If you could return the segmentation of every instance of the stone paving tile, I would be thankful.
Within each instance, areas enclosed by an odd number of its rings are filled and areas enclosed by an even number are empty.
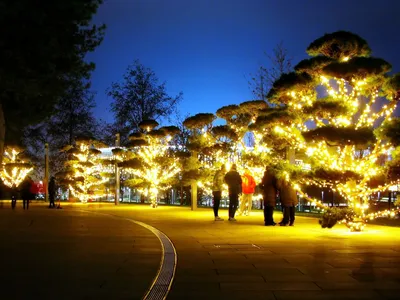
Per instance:
[[[383,299],[392,300],[398,300],[399,298],[400,292],[400,288],[398,289],[387,290],[377,289],[375,291],[376,293],[383,297]]]
[[[159,266],[161,255],[161,249],[159,241],[150,231],[135,224],[119,219],[94,215],[66,209],[57,211],[45,209],[39,206],[32,205],[28,212],[17,209],[13,211],[4,209],[0,211],[0,234],[1,238],[0,249],[0,287],[2,291],[1,299],[141,299],[154,278]]]
[[[168,299],[179,300],[185,300],[189,299],[200,300],[234,300],[249,300],[247,299],[256,300],[276,300],[276,299],[273,293],[269,291],[219,291],[212,294],[205,292],[203,293],[199,293],[195,291],[184,292],[184,291],[181,292],[174,290],[169,294]]]
[[[245,282],[233,283],[221,283],[221,290],[248,290],[252,291],[263,290],[268,291],[291,290],[301,291],[308,290],[321,290],[319,286],[312,282],[286,282],[269,281],[262,283],[254,283],[250,282],[250,283]]]
[[[325,282],[319,281],[314,282],[322,289],[325,290],[339,290],[343,289],[347,290],[352,289],[378,289],[378,288],[383,290],[392,289],[399,289],[399,282],[397,281],[389,281],[383,280],[385,281],[378,281],[365,283],[357,281],[350,282],[348,281],[344,282],[323,281]]]
[[[356,291],[274,291],[274,295],[276,300],[297,300],[301,299],[314,300],[367,300],[386,299],[381,297],[381,295],[374,291],[366,291],[358,290]]]
[[[297,218],[295,227],[262,227],[262,214],[256,211],[250,218],[238,217],[238,222],[234,224],[223,222],[216,223],[212,221],[212,213],[210,209],[203,209],[193,212],[186,208],[164,207],[154,210],[133,206],[120,206],[115,210],[106,207],[102,210],[148,223],[158,228],[168,235],[175,245],[178,253],[178,265],[174,284],[168,299],[386,299],[393,299],[396,284],[400,284],[397,264],[400,253],[400,229],[369,226],[364,233],[351,233],[343,226],[339,225],[330,230],[320,228],[315,219],[301,217]],[[281,219],[278,213],[276,220]]]

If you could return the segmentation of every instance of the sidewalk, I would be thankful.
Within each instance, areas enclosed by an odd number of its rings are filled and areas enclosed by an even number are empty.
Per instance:
[[[295,227],[264,227],[261,212],[255,212],[249,217],[239,217],[237,222],[213,222],[212,209],[199,209],[193,213],[189,208],[169,207],[160,207],[156,209],[141,205],[120,205],[116,207],[104,206],[91,209],[139,220],[154,226],[168,235],[175,245],[178,255],[177,270],[173,286],[168,299],[328,299],[398,299],[400,292],[400,228],[377,226],[368,226],[363,233],[351,233],[343,226],[339,225],[330,230],[321,228],[315,218],[297,217]],[[277,213],[274,220],[280,221],[281,215]],[[224,217],[226,210],[219,214]]]
[[[42,205],[34,203],[27,212],[22,209],[22,203],[18,202],[16,210],[12,211],[9,205],[4,205],[0,212],[0,234],[1,238],[0,247],[0,279],[1,299],[141,299],[150,286],[159,267],[161,255],[161,247],[157,238],[148,230],[131,222],[117,218],[92,214],[66,208],[61,210],[49,209]]]

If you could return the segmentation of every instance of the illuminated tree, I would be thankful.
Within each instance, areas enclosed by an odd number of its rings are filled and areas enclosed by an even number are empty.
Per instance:
[[[268,109],[268,104],[263,100],[253,100],[244,102],[238,105],[230,105],[218,109],[216,113],[218,117],[225,120],[226,125],[218,126],[211,129],[217,138],[227,139],[231,145],[232,151],[230,158],[231,162],[239,163],[239,171],[242,167],[249,169],[256,180],[260,182],[264,172],[266,164],[269,164],[271,157],[269,154],[270,149],[267,146],[263,138],[262,132],[255,126],[255,122],[258,116]]]
[[[228,167],[233,163],[237,163],[241,173],[245,168],[249,168],[256,180],[260,181],[265,169],[265,165],[270,158],[268,154],[268,150],[262,140],[262,135],[252,126],[260,112],[267,108],[267,102],[260,100],[243,102],[239,105],[230,105],[222,107],[216,111],[216,115],[225,121],[224,125],[211,126],[216,117],[215,115],[202,113],[188,118],[184,121],[185,127],[189,128],[191,133],[187,147],[192,155],[185,160],[184,173],[184,177],[196,182],[197,184],[206,194],[211,195],[212,191],[212,180],[215,173],[223,163]]]
[[[104,183],[108,181],[109,177],[103,170],[102,163],[99,156],[101,152],[95,148],[99,144],[93,139],[86,137],[76,138],[76,145],[73,147],[68,145],[64,150],[66,151],[70,158],[66,163],[66,170],[57,174],[57,177],[61,177],[61,184],[66,185],[74,196],[84,203],[88,202],[89,199],[94,199],[105,195]]]
[[[169,189],[175,180],[175,176],[180,170],[178,162],[174,155],[174,151],[170,142],[173,137],[180,131],[176,126],[167,126],[155,129],[158,125],[157,121],[151,120],[141,121],[139,125],[144,132],[138,132],[130,135],[131,144],[130,145],[130,153],[124,153],[125,157],[129,158],[118,164],[127,172],[135,176],[131,179],[126,180],[125,184],[137,188],[143,194],[149,198],[153,208],[157,207],[158,198],[160,191]]]
[[[268,95],[268,101],[278,105],[258,118],[256,124],[273,140],[278,140],[281,145],[295,149],[306,154],[312,167],[311,171],[302,174],[297,171],[290,172],[289,167],[284,175],[300,190],[299,184],[313,184],[323,187],[327,185],[344,197],[352,211],[347,214],[349,227],[356,230],[361,230],[365,219],[375,216],[367,213],[369,196],[375,192],[386,189],[391,183],[380,180],[385,173],[385,167],[380,164],[378,159],[392,149],[392,143],[379,134],[382,128],[392,121],[392,114],[399,98],[400,77],[387,75],[392,66],[382,59],[370,57],[371,51],[366,41],[356,35],[349,32],[341,31],[327,34],[311,43],[306,52],[313,58],[302,60],[295,68],[295,72],[284,74],[276,81]]]
[[[4,151],[2,164],[1,167],[1,178],[4,184],[9,187],[18,187],[25,178],[33,169],[32,164],[28,162],[26,158],[23,157],[23,150],[18,147],[6,146]]]

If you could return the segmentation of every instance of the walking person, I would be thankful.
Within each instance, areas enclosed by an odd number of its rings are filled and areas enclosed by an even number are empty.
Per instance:
[[[275,226],[276,224],[273,219],[273,212],[275,208],[276,204],[277,190],[277,180],[271,168],[266,167],[262,181],[259,187],[263,190],[264,212],[264,220],[265,226]]]
[[[29,201],[31,200],[32,196],[31,190],[32,182],[33,182],[31,178],[29,176],[25,178],[21,185],[21,197],[23,201],[23,209],[29,209]]]
[[[297,193],[296,191],[289,182],[283,179],[278,181],[278,185],[280,196],[281,204],[283,208],[283,220],[280,222],[280,226],[294,226],[295,216],[295,208],[298,203]]]
[[[213,185],[212,189],[213,197],[213,208],[215,221],[223,221],[224,219],[220,217],[219,218],[218,212],[220,204],[223,187],[224,181],[224,176],[226,171],[225,166],[226,165],[222,165],[220,169],[215,173],[213,180]]]
[[[242,178],[242,194],[239,212],[239,214],[243,214],[247,216],[250,214],[252,207],[252,198],[255,191],[256,183],[253,177],[250,172],[250,170],[246,168],[244,174]]]
[[[49,182],[48,188],[49,198],[49,208],[55,208],[55,200],[56,188],[56,184],[54,176],[52,176]]]
[[[237,169],[236,164],[233,164],[229,172],[227,173],[226,174],[224,178],[225,182],[228,186],[229,196],[229,221],[236,221],[235,216],[236,211],[238,206],[238,198],[241,191],[242,179],[240,175],[237,171]]]
[[[11,190],[11,205],[13,210],[16,206],[17,199],[18,195],[18,190],[16,185],[14,184],[13,183]]]

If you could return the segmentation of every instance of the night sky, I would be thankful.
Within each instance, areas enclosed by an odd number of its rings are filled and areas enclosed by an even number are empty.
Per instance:
[[[222,106],[254,99],[247,83],[250,73],[254,73],[260,64],[268,66],[268,61],[263,52],[269,52],[282,40],[295,64],[306,57],[305,49],[312,41],[326,33],[341,30],[354,32],[368,41],[374,56],[385,59],[392,64],[394,72],[400,72],[400,46],[398,34],[400,27],[400,0],[340,0],[332,1],[310,0],[105,0],[94,19],[95,24],[105,23],[107,27],[105,39],[95,52],[89,55],[88,59],[96,63],[96,69],[92,78],[92,89],[97,92],[95,116],[111,122],[113,118],[110,108],[111,99],[105,95],[105,91],[113,81],[120,81],[128,65],[138,58],[145,66],[154,70],[160,81],[166,81],[169,95],[175,95],[182,91],[185,95],[179,107],[182,116],[205,112],[213,113]]]

